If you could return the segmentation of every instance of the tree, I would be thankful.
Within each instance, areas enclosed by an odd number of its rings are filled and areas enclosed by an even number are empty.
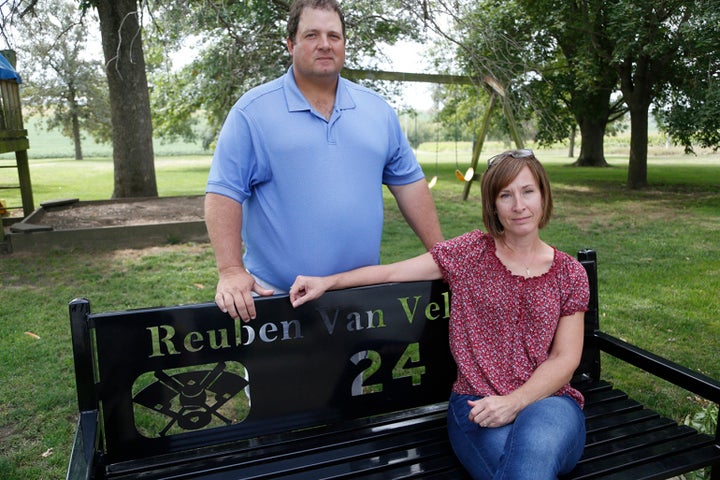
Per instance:
[[[647,184],[648,109],[655,102],[668,131],[687,147],[693,140],[707,146],[720,140],[716,91],[719,77],[720,27],[716,2],[709,0],[686,1],[682,0],[584,0],[577,2],[554,0],[519,0],[507,2],[471,2],[427,0],[422,4],[442,7],[460,27],[456,33],[445,35],[457,44],[467,72],[492,72],[518,96],[525,89],[536,94],[517,97],[529,107],[541,105],[543,114],[565,103],[580,126],[584,150],[590,147],[591,153],[581,151],[579,164],[597,164],[602,155],[602,141],[607,122],[624,112],[616,100],[621,99],[631,117],[631,139],[627,185],[631,188],[641,188]],[[560,132],[568,125],[560,120],[555,131]],[[621,90],[622,98],[614,98],[615,89]]]
[[[693,134],[687,134],[687,128],[694,130],[709,127],[712,133],[712,122],[704,123],[702,119],[708,111],[700,109],[688,117],[683,113],[689,113],[686,107],[696,102],[703,103],[703,97],[712,93],[707,89],[718,76],[717,61],[697,60],[695,54],[700,53],[710,59],[717,59],[720,54],[720,29],[717,24],[717,2],[700,0],[691,2],[680,0],[616,0],[605,2],[607,22],[602,44],[598,43],[598,50],[610,66],[618,72],[621,90],[631,116],[631,132],[629,166],[627,184],[628,188],[641,188],[647,185],[647,150],[649,109],[652,104],[667,101],[675,103],[665,106],[667,112],[675,111],[685,126],[676,125],[670,132],[679,135],[689,142]],[[695,74],[710,81],[705,83],[696,82]],[[705,137],[716,143],[719,137],[716,132],[713,138]],[[717,107],[709,107],[717,114]],[[663,95],[674,91],[676,95]]]
[[[446,12],[452,12],[455,30],[444,35],[458,45],[458,57],[465,74],[481,77],[489,75],[499,80],[511,94],[517,117],[536,126],[535,140],[544,145],[569,139],[578,124],[581,134],[581,152],[575,164],[585,166],[606,166],[603,144],[608,124],[620,117],[624,111],[622,103],[611,97],[617,82],[617,74],[611,69],[606,68],[593,47],[594,32],[602,26],[602,18],[584,3],[569,2],[516,0],[516,2],[454,2],[453,6],[440,2]]]
[[[718,108],[720,104],[720,78],[716,75],[705,74],[697,76],[688,76],[692,81],[683,88],[672,88],[664,94],[667,100],[656,112],[661,127],[689,153],[694,151],[694,145],[706,148],[718,149],[720,144],[720,112]],[[719,71],[715,66],[715,71]]]
[[[143,197],[158,196],[154,166],[153,135],[149,96],[142,40],[141,15],[137,0],[88,0],[84,7],[94,6],[98,11],[109,92],[112,129],[114,172],[114,185],[113,198]]]
[[[24,61],[24,102],[29,108],[37,110],[43,117],[48,129],[58,129],[66,136],[73,140],[76,160],[83,159],[81,131],[89,132],[98,142],[109,141],[111,132],[108,110],[107,90],[103,84],[102,63],[84,58],[82,54],[87,47],[85,31],[86,27],[76,5],[63,0],[46,3],[42,14],[23,19],[18,25],[21,39],[18,48]]]
[[[602,45],[598,45],[597,50],[617,73],[620,79],[620,88],[630,112],[631,131],[629,165],[627,184],[629,188],[641,188],[647,185],[647,152],[649,108],[660,87],[674,75],[671,68],[677,54],[677,39],[670,31],[674,23],[683,21],[680,17],[676,17],[677,8],[681,2],[671,0],[663,2],[649,0],[607,2],[606,7],[608,20],[606,30],[601,38],[605,40]],[[634,19],[633,23],[627,22],[628,18]]]
[[[581,2],[532,2],[525,0],[520,2],[533,25],[537,25],[538,30],[535,36],[543,37],[545,33],[551,40],[546,48],[551,54],[537,62],[541,67],[542,80],[533,84],[546,83],[549,89],[548,96],[539,95],[540,99],[564,98],[568,108],[580,129],[581,137],[581,151],[575,165],[586,166],[607,166],[604,154],[604,140],[608,124],[626,113],[621,101],[613,101],[612,96],[617,84],[617,74],[606,67],[594,47],[598,33],[602,30],[605,20],[598,0]],[[553,61],[553,45],[560,49],[554,53],[561,55],[563,59]]]
[[[717,150],[720,145],[720,56],[717,51],[720,40],[720,10],[715,6],[705,3],[704,13],[690,20],[685,31],[686,36],[684,69],[675,83],[664,88],[655,103],[656,107],[655,113],[659,123],[675,141],[685,147],[686,152],[693,152],[695,144],[705,148],[712,148]]]
[[[140,20],[143,12],[137,0],[80,0],[79,5],[84,12],[93,7],[98,11],[108,84],[112,131],[114,169],[115,175],[113,197],[157,196],[152,140],[152,126]],[[42,4],[37,0],[9,0],[2,5],[2,20],[3,34],[7,39],[5,25],[33,12]]]

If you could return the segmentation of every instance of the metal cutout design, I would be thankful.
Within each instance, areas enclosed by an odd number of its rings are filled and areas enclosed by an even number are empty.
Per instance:
[[[139,432],[146,437],[162,437],[184,431],[197,430],[232,424],[243,420],[249,412],[249,382],[246,371],[242,365],[236,362],[219,362],[214,365],[210,364],[184,368],[161,370],[143,373],[135,381],[133,390],[140,389],[133,397],[135,408],[135,424]],[[247,388],[248,395],[237,395]],[[146,408],[137,409],[138,405]]]

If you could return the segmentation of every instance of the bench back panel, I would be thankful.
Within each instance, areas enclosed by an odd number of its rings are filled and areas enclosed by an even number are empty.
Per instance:
[[[293,309],[286,295],[257,299],[257,318],[249,323],[236,322],[212,304],[195,305],[95,314],[74,304],[75,321],[86,324],[95,364],[95,390],[102,414],[106,456],[112,462],[222,442],[222,438],[248,438],[276,431],[322,425],[344,418],[358,418],[446,401],[456,372],[448,347],[449,292],[443,282],[420,282],[358,288],[333,292],[298,309]]]
[[[456,374],[448,343],[450,296],[446,283],[428,281],[365,287],[325,293],[322,298],[294,310],[285,295],[256,299],[257,318],[247,324],[234,320],[210,303],[206,304],[91,314],[88,300],[80,299],[70,303],[78,398],[81,411],[99,409],[102,420],[102,448],[109,463],[142,458],[261,435],[328,424],[344,419],[367,417],[446,401]],[[599,378],[600,356],[592,334],[598,327],[596,258],[594,251],[583,251],[578,255],[590,279],[590,307],[585,319],[585,344],[582,360],[574,381]]]

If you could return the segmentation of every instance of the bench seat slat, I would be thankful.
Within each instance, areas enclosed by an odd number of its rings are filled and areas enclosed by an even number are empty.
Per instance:
[[[278,453],[277,455],[258,459],[252,462],[246,462],[242,459],[233,456],[233,460],[239,460],[240,464],[232,464],[221,467],[231,469],[239,478],[256,479],[275,477],[280,473],[282,478],[306,478],[306,471],[314,471],[313,478],[333,478],[338,475],[352,474],[354,464],[367,470],[382,469],[396,462],[405,461],[415,463],[426,457],[432,452],[442,451],[437,443],[444,428],[442,424],[436,424],[429,430],[412,429],[389,436],[358,438],[353,442],[337,443],[309,449],[303,449],[302,440],[298,440],[297,449]],[[225,478],[221,475],[207,475],[208,480]]]
[[[605,477],[604,480],[625,480],[629,479],[640,480],[660,480],[669,478],[702,468],[718,457],[717,447],[710,445],[697,449],[659,458],[652,459],[652,463],[646,462],[626,471]]]
[[[420,472],[428,473],[447,470],[447,465],[450,461],[452,453],[448,442],[425,444],[420,443],[400,444],[393,446],[388,445],[385,451],[368,451],[355,457],[338,457],[326,463],[311,463],[317,458],[309,458],[310,462],[304,468],[292,470],[278,476],[273,473],[265,475],[241,477],[256,480],[275,478],[288,480],[315,479],[365,478],[379,475],[385,478],[397,478],[403,471],[406,476],[414,471],[416,477]],[[222,477],[209,476],[206,480],[221,480]]]
[[[316,429],[275,436],[265,441],[258,439],[241,449],[238,445],[228,445],[225,452],[215,452],[204,457],[194,455],[150,469],[146,463],[143,471],[130,469],[107,476],[113,479],[189,479],[202,478],[208,480],[282,478],[290,479],[393,478],[468,478],[454,457],[446,435],[444,411],[431,411],[416,415],[400,414],[394,421],[388,416],[376,419],[377,423],[367,420]],[[614,478],[642,479],[617,468],[620,464],[630,472],[643,471],[651,478],[665,478],[681,465],[688,465],[687,454],[699,457],[693,464],[702,465],[718,454],[707,447],[712,445],[712,438],[706,435],[697,435],[691,428],[680,426],[645,408],[616,415],[613,423],[604,418],[601,429],[588,434],[588,447],[576,470],[566,479]],[[604,396],[620,398],[625,397],[622,391]],[[645,464],[648,460],[653,464],[652,470]]]
[[[638,409],[630,411],[612,414],[608,414],[608,416],[589,419],[587,423],[587,429],[588,433],[592,433],[618,427],[616,426],[625,425],[638,422],[642,422],[648,419],[660,417],[657,413],[651,410],[645,409]]]
[[[583,393],[587,405],[612,400],[619,398],[625,398],[628,396],[623,392],[613,387],[613,385],[605,381],[599,380],[601,381],[585,381],[578,383],[574,383],[573,386]]]
[[[599,404],[594,404],[586,405],[585,410],[586,419],[590,421],[597,419],[606,417],[609,415],[628,415],[640,410],[643,408],[641,404],[634,400],[627,397]]]
[[[600,380],[592,379],[594,380],[585,379],[572,384],[573,386],[582,392],[585,397],[601,395],[613,391],[620,392],[614,388],[612,384],[604,380]]]
[[[673,420],[667,418],[654,415],[648,415],[653,412],[645,411],[641,412],[649,414],[641,421],[633,422],[628,424],[620,423],[616,426],[612,428],[608,428],[598,431],[589,431],[586,440],[586,452],[603,444],[615,442],[627,437],[631,437],[641,435],[659,430],[663,430],[678,426]]]
[[[196,449],[190,455],[187,452],[154,457],[151,462],[147,459],[119,462],[109,466],[107,472],[113,478],[136,475],[145,470],[171,470],[187,463],[209,463],[218,462],[218,457],[226,460],[233,457],[242,458],[242,462],[250,462],[257,458],[265,461],[268,457],[298,450],[307,451],[324,448],[329,445],[335,446],[347,444],[366,442],[371,439],[396,436],[406,430],[411,431],[441,427],[444,429],[447,403],[443,402],[435,405],[374,417],[292,432],[292,431],[235,441],[219,446]]]
[[[363,480],[387,480],[389,477],[395,480],[402,479],[418,479],[418,472],[422,470],[424,472],[421,477],[424,480],[446,480],[450,479],[457,480],[470,480],[470,478],[464,469],[456,462],[450,462],[446,456],[445,458],[434,459],[429,462],[422,462],[419,468],[414,465],[404,465],[400,467],[395,467],[391,470],[380,473],[373,473],[368,475],[349,477],[353,479],[360,478]]]
[[[714,449],[713,439],[707,435],[698,434],[691,436],[648,445],[615,455],[610,455],[597,460],[586,462],[581,461],[572,473],[569,478],[580,480],[601,478],[605,479],[614,478],[618,479],[637,480],[641,478],[650,479],[662,479],[669,478],[675,475],[691,471],[696,463],[687,461],[689,457],[698,456],[698,466],[703,464],[701,459],[708,461],[717,457],[718,452],[707,452],[707,447]],[[682,459],[682,463],[678,462],[677,459]],[[638,476],[638,471],[643,474]]]
[[[312,432],[297,432],[279,444],[265,446],[261,448],[244,450],[233,448],[230,453],[200,460],[193,455],[187,466],[180,462],[155,469],[152,473],[127,470],[123,473],[110,477],[114,479],[136,478],[205,478],[209,480],[231,478],[257,479],[264,478],[340,478],[344,475],[358,475],[352,465],[362,465],[368,472],[381,471],[391,466],[397,468],[406,463],[408,471],[417,470],[422,462],[432,459],[444,470],[458,466],[448,443],[444,415],[430,415],[422,422],[409,422],[403,420],[390,430],[387,424],[378,429],[372,427],[337,432],[330,438],[314,436]],[[185,472],[176,477],[173,472]]]
[[[610,441],[603,442],[602,444],[587,446],[584,453],[584,458],[589,459],[595,459],[606,456],[615,455],[624,452],[628,452],[638,448],[645,447],[667,441],[676,441],[694,435],[696,431],[684,426],[673,425],[660,429],[655,429],[651,431],[641,431],[634,435],[619,435],[615,437]]]

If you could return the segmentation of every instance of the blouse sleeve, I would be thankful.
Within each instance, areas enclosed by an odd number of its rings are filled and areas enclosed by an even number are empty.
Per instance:
[[[589,298],[589,284],[587,274],[583,266],[576,260],[568,255],[568,260],[566,269],[567,275],[565,288],[567,293],[565,300],[561,308],[561,316],[568,316],[578,312],[584,312],[588,310]]]
[[[431,254],[441,270],[443,278],[452,288],[455,280],[473,271],[485,251],[487,243],[487,234],[478,230],[474,230],[457,237],[438,243],[431,249]]]

